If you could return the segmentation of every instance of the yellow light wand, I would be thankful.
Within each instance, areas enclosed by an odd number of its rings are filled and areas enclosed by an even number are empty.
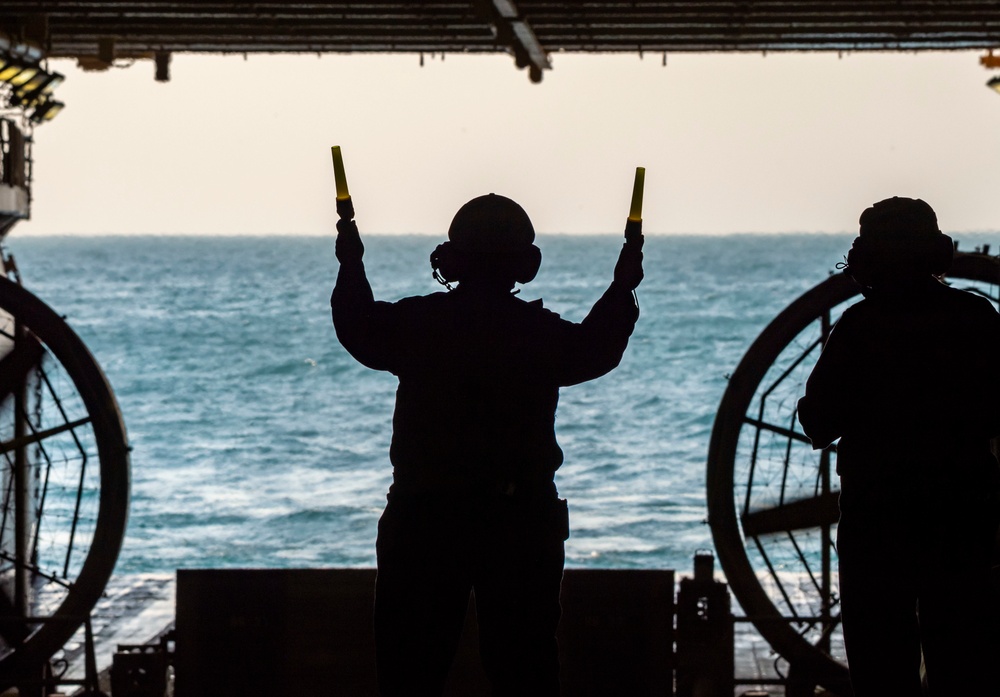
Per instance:
[[[645,167],[636,167],[630,210],[627,221],[625,231],[626,240],[630,240],[642,233],[642,208],[644,187]]]
[[[354,211],[353,206],[348,188],[345,170],[340,146],[331,146],[336,188],[336,204],[339,217],[343,219],[350,220],[354,218]]]
[[[644,185],[645,167],[636,167],[636,168],[630,211],[628,219],[634,221],[642,221],[642,209]]]

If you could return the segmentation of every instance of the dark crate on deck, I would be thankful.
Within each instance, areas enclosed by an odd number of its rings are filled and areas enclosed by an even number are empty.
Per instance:
[[[177,571],[175,690],[176,697],[215,697],[230,695],[375,695],[374,642],[371,619],[375,569],[194,569]],[[563,614],[559,634],[563,695],[575,697],[603,697],[614,694],[671,696],[674,576],[672,570],[567,570],[564,575],[562,597]],[[489,693],[479,661],[475,612],[470,611],[446,692],[448,696],[465,697]]]

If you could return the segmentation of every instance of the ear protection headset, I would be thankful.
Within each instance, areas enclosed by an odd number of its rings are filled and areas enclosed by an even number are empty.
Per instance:
[[[933,237],[902,241],[873,239],[860,236],[856,237],[847,256],[844,271],[863,287],[870,287],[880,271],[893,268],[912,269],[922,275],[942,276],[950,268],[954,254],[954,244],[951,237],[942,232]]]
[[[466,280],[477,274],[498,276],[522,284],[530,282],[537,274],[541,261],[541,251],[533,244],[534,232],[531,222],[524,210],[512,200],[494,193],[473,199],[461,207],[455,216],[449,229],[449,240],[437,246],[429,257],[435,279],[450,288],[450,283]]]
[[[881,278],[904,275],[915,276],[939,276],[945,273],[951,265],[954,253],[954,245],[951,237],[939,231],[934,211],[923,200],[895,197],[875,204],[862,213],[860,235],[856,237],[848,254],[843,270],[864,288],[870,287]]]
[[[437,246],[430,256],[430,262],[433,272],[434,278],[444,285],[455,282],[460,282],[467,277],[470,270],[474,273],[477,265],[476,258],[484,259],[499,272],[509,276],[515,283],[526,284],[534,279],[540,267],[541,261],[541,250],[533,244],[519,251],[492,253],[473,250],[468,246],[450,240]]]

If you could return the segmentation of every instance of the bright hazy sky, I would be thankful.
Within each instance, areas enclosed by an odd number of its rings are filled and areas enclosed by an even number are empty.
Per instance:
[[[647,167],[644,218],[646,234],[814,231],[853,231],[862,208],[894,194],[925,198],[936,210],[944,231],[1000,230],[1000,96],[984,86],[991,73],[978,65],[979,52],[922,54],[672,54],[663,68],[661,55],[553,55],[554,69],[537,85],[505,55],[448,55],[419,62],[418,55],[174,56],[169,83],[155,83],[149,60],[101,73],[81,73],[71,61],[53,61],[50,67],[68,76],[55,95],[68,106],[55,120],[36,129],[33,218],[11,234],[325,234],[335,221],[330,145],[340,144],[362,233],[445,233],[452,214],[467,199],[490,191],[510,196],[525,206],[539,232],[620,232],[627,214],[635,165]]]

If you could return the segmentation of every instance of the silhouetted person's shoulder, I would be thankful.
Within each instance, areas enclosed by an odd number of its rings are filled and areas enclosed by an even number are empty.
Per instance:
[[[986,298],[932,281],[906,298],[867,298],[848,308],[839,319],[807,384],[806,393],[799,404],[799,420],[816,447],[824,447],[840,436],[851,435],[884,442],[887,434],[895,434],[897,452],[911,435],[926,447],[929,439],[959,437],[963,434],[996,435],[1000,428],[1000,418],[995,397],[1000,386],[996,357],[1000,351],[1000,316]]]
[[[618,365],[639,314],[630,293],[612,287],[600,298],[583,322],[571,322],[543,306],[542,300],[524,301],[511,294],[483,297],[459,288],[453,291],[404,298],[395,302],[371,301],[361,310],[355,305],[334,302],[334,322],[343,345],[363,364],[401,376],[448,370],[457,375],[494,368],[494,375],[517,366],[532,370],[536,379],[558,385],[570,385],[603,375]]]
[[[867,298],[848,308],[837,323],[828,345],[833,344],[832,353],[859,351],[849,359],[859,370],[883,362],[890,367],[901,363],[936,365],[943,370],[964,374],[969,367],[953,363],[965,357],[986,357],[997,350],[996,342],[1000,339],[1000,316],[988,299],[970,292],[951,287],[929,278],[926,283],[897,297],[875,297]],[[917,381],[931,379],[932,375],[921,375]]]
[[[866,322],[889,316],[899,316],[907,319],[924,316],[941,323],[980,322],[988,325],[1000,317],[990,300],[978,294],[959,289],[929,278],[925,283],[895,295],[875,295],[865,298],[848,308],[841,316],[849,322]]]

